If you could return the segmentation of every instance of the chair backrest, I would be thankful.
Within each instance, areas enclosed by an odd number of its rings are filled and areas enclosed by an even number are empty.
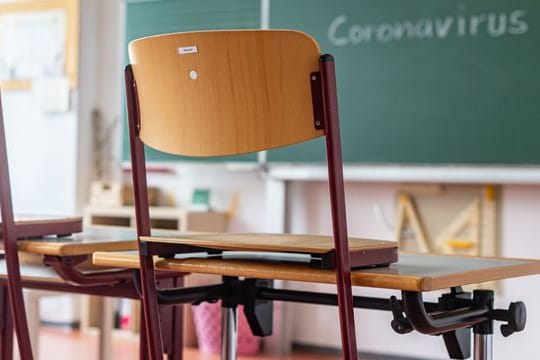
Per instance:
[[[207,31],[167,34],[138,39],[129,44],[129,54],[138,93],[139,137],[144,143],[158,150],[179,155],[203,157],[242,154],[289,145],[309,140],[323,135],[323,131],[315,129],[310,74],[319,71],[320,50],[313,38],[301,32],[288,30],[234,30],[230,31]]]

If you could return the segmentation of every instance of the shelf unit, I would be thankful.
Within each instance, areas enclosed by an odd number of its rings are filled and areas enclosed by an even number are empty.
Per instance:
[[[150,215],[152,228],[156,230],[214,232],[226,232],[228,219],[228,213],[210,211],[206,212],[192,211],[174,207],[157,207],[150,207]],[[136,223],[134,206],[111,207],[90,205],[85,208],[83,218],[84,226],[102,227],[136,228]],[[87,332],[99,326],[104,302],[102,298],[91,296],[84,296],[82,302],[81,328]],[[185,312],[185,318],[184,341],[186,346],[196,346],[197,342],[194,327],[191,306],[184,306]],[[115,334],[122,333],[138,333],[140,321],[140,305],[138,301],[127,300],[130,304],[131,312],[129,329],[114,331]],[[194,274],[186,276],[186,285],[193,286],[219,282],[219,276],[199,275]]]

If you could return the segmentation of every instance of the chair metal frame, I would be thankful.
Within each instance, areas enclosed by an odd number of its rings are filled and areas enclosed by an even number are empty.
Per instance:
[[[319,56],[319,71],[311,74],[305,81],[311,83],[314,114],[313,125],[316,129],[323,130],[326,141],[334,246],[335,250],[338,304],[343,355],[346,360],[357,360],[357,352],[350,272],[350,261],[345,201],[342,158],[334,58],[328,54]],[[129,135],[138,237],[139,238],[143,301],[149,348],[152,360],[162,359],[162,347],[160,335],[158,308],[158,293],[155,283],[155,272],[152,254],[144,253],[143,249],[144,245],[140,237],[151,236],[144,147],[144,141],[140,138],[141,120],[136,80],[131,64],[125,68],[125,79]]]
[[[494,320],[508,322],[501,327],[504,336],[523,330],[525,323],[525,305],[520,302],[511,304],[510,309],[493,309],[494,291],[476,290],[473,294],[463,292],[459,286],[453,287],[450,293],[442,295],[437,303],[424,303],[421,291],[402,291],[402,300],[351,296],[351,255],[349,251],[335,70],[333,56],[319,54],[318,70],[305,74],[306,66],[301,72],[306,82],[310,82],[313,111],[312,127],[323,132],[326,143],[336,275],[337,295],[278,289],[273,289],[271,280],[248,278],[240,280],[238,276],[223,276],[221,284],[186,288],[160,289],[155,280],[154,255],[172,258],[175,254],[199,251],[220,252],[218,245],[206,248],[189,239],[185,242],[145,241],[151,235],[144,144],[172,154],[198,156],[240,154],[264,149],[257,148],[262,142],[270,148],[290,145],[282,139],[263,142],[259,134],[249,133],[248,145],[239,144],[234,136],[224,135],[227,139],[217,144],[210,143],[214,139],[220,140],[215,119],[207,114],[222,115],[215,110],[225,108],[229,105],[215,101],[212,111],[201,112],[200,88],[217,93],[230,88],[244,94],[250,91],[257,92],[261,82],[271,81],[263,77],[249,79],[251,87],[236,80],[244,75],[244,71],[238,71],[238,65],[246,65],[245,55],[262,48],[261,58],[268,48],[275,50],[290,38],[280,39],[281,43],[269,45],[250,42],[248,49],[236,44],[247,39],[239,36],[230,41],[235,34],[220,31],[170,34],[137,40],[130,45],[130,58],[134,63],[125,67],[125,79],[129,135],[139,248],[139,263],[141,270],[141,288],[147,332],[149,359],[156,360],[163,359],[158,305],[165,304],[198,303],[202,301],[222,301],[222,360],[236,360],[237,306],[242,305],[252,332],[259,336],[268,336],[272,330],[272,301],[284,301],[338,306],[343,356],[346,360],[357,360],[357,355],[353,309],[360,308],[391,311],[393,316],[392,327],[398,334],[405,334],[415,330],[423,334],[443,336],[449,354],[452,358],[463,359],[470,357],[472,331],[475,335],[474,351],[476,360],[491,359],[491,338]],[[206,58],[185,61],[173,57],[173,46],[182,46],[200,44]],[[208,80],[207,87],[196,88],[179,79],[192,66],[201,67]],[[222,57],[231,57],[227,60],[232,74],[224,82],[215,69],[221,69]],[[185,130],[196,139],[183,135],[182,141],[174,142],[174,138],[195,120],[199,130]],[[245,72],[263,72],[275,64],[259,64]],[[179,108],[163,103],[163,99],[174,101],[183,96],[185,100]],[[260,118],[252,119],[256,125],[261,126],[261,118],[270,121],[265,114],[256,113]],[[194,103],[190,112],[184,110],[187,99]],[[223,118],[239,115],[234,111],[224,112]],[[276,83],[265,84],[267,90],[276,89]],[[204,137],[204,131],[211,129],[213,137]],[[227,101],[234,102],[235,98],[228,93]],[[278,62],[286,55],[281,50]],[[383,264],[376,260],[369,265]],[[148,125],[149,116],[155,123]],[[251,100],[266,100],[254,96]],[[248,125],[243,118],[239,123]],[[197,140],[205,145],[198,147]],[[142,82],[137,83],[138,73]],[[300,142],[299,136],[292,141]],[[289,91],[285,96],[295,95]],[[250,30],[245,32],[266,32]],[[198,47],[190,46],[190,51]]]
[[[9,360],[13,359],[13,329],[16,331],[19,350],[21,360],[32,360],[33,356],[24,303],[23,288],[112,297],[127,298],[140,300],[141,296],[135,284],[138,278],[138,271],[128,270],[118,270],[102,271],[95,273],[84,273],[77,269],[77,265],[89,259],[89,256],[44,256],[44,263],[52,267],[65,283],[30,280],[24,279],[21,275],[17,241],[20,237],[29,237],[29,227],[25,223],[17,224],[14,220],[3,114],[0,95],[0,209],[2,220],[1,226],[7,271],[7,280],[0,280],[0,359]],[[165,350],[171,360],[182,360],[182,308],[178,306],[169,306],[158,309],[163,313],[167,331],[166,336]],[[181,286],[183,282],[183,274],[173,273],[162,273],[158,280],[161,285],[167,287]],[[140,341],[140,360],[148,359],[146,341]],[[44,221],[43,225],[46,231],[57,229],[56,224],[48,224]],[[141,339],[145,338],[145,325],[141,322]]]

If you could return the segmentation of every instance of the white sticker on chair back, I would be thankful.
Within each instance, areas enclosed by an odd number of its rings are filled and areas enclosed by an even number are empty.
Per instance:
[[[197,46],[188,46],[184,47],[180,47],[177,49],[177,53],[181,55],[188,54],[197,53],[198,51],[198,50]]]

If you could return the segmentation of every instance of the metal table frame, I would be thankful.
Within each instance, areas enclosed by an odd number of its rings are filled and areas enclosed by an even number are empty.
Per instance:
[[[422,292],[412,291],[402,291],[402,300],[393,296],[389,299],[357,296],[353,296],[353,306],[358,308],[393,312],[393,319],[390,325],[398,334],[405,334],[414,331],[429,335],[442,335],[450,358],[455,359],[468,359],[471,355],[471,333],[474,333],[473,353],[475,360],[492,360],[492,338],[494,321],[502,321],[501,332],[505,337],[524,329],[526,320],[525,305],[521,302],[512,303],[508,309],[493,309],[494,292],[490,290],[476,290],[472,293],[465,292],[459,287],[453,287],[450,292],[441,295],[437,302],[423,302]],[[236,277],[224,277],[221,284],[205,286],[162,290],[158,291],[159,304],[197,304],[204,301],[214,302],[220,300],[222,304],[222,343],[221,360],[235,360],[237,356],[238,317],[237,306],[243,305],[246,318],[253,334],[257,336],[267,336],[272,334],[273,301],[283,301],[337,306],[338,302],[337,295],[314,292],[274,289],[272,280],[248,279],[242,280]]]

